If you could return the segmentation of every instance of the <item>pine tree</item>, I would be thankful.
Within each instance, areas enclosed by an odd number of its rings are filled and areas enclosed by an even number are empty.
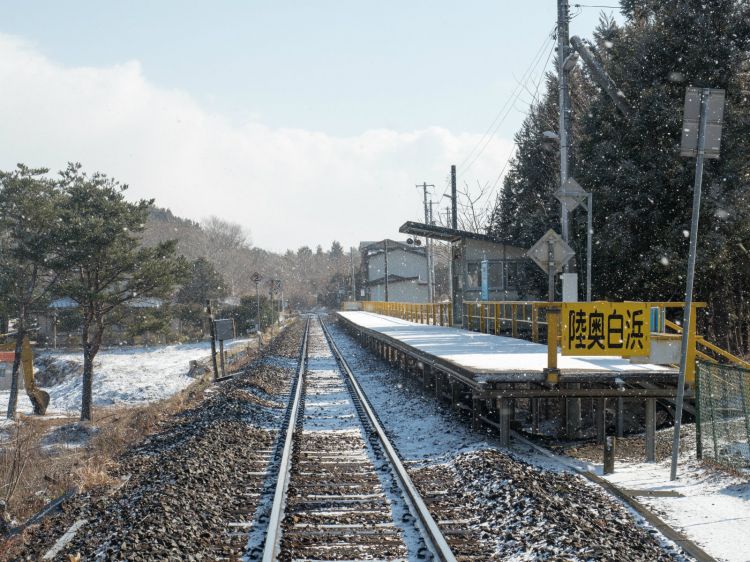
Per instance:
[[[34,169],[21,164],[11,172],[0,172],[0,263],[0,291],[15,319],[15,355],[12,369],[10,393],[7,411],[7,418],[15,418],[16,414],[18,391],[18,379],[23,339],[27,336],[29,325],[29,314],[33,305],[48,296],[57,279],[52,263],[57,252],[58,240],[56,229],[60,217],[59,210],[60,196],[52,181],[46,178],[47,169]],[[36,413],[43,414],[47,404],[42,404],[37,397],[30,395]]]
[[[579,156],[579,182],[594,193],[595,211],[594,218],[595,242],[594,271],[595,295],[611,299],[683,300],[695,161],[679,156],[683,101],[686,86],[724,88],[727,92],[727,108],[721,159],[707,162],[704,175],[705,198],[702,205],[696,287],[698,300],[710,300],[715,308],[710,328],[716,333],[728,334],[732,330],[730,318],[741,311],[723,308],[727,302],[746,303],[747,269],[744,265],[748,259],[738,244],[750,241],[750,200],[748,196],[747,158],[750,135],[748,130],[747,75],[743,73],[749,42],[747,4],[736,0],[664,0],[622,2],[627,24],[619,29],[611,22],[602,22],[596,33],[597,54],[634,109],[629,119],[621,115],[603,92],[596,95],[583,119]]]
[[[123,192],[127,187],[100,173],[89,176],[82,171],[80,164],[70,164],[62,174],[60,185],[64,195],[62,218],[58,234],[62,242],[61,261],[69,274],[62,284],[61,291],[79,303],[81,314],[81,340],[84,360],[81,420],[89,422],[92,418],[94,359],[100,348],[104,333],[114,313],[129,301],[146,296],[169,297],[174,286],[187,276],[187,265],[184,259],[175,257],[175,241],[164,242],[152,247],[143,247],[138,236],[144,229],[147,216],[153,201],[141,200],[136,203],[126,202]]]

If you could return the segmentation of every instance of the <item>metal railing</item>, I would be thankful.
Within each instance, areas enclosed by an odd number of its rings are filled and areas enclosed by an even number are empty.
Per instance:
[[[362,310],[379,314],[400,318],[409,321],[425,324],[444,326],[453,326],[453,321],[452,307],[450,302],[430,303],[413,303],[393,302],[371,301],[360,301]]]

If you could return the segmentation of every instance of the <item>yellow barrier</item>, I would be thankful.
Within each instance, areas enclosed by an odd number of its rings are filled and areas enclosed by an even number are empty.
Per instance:
[[[434,303],[409,303],[393,302],[371,301],[359,301],[364,311],[391,316],[418,323],[425,324],[445,326],[451,326],[453,321],[451,304],[446,302]]]

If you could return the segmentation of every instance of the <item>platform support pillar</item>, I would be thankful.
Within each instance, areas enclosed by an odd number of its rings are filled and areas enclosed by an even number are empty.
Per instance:
[[[656,409],[656,398],[646,398],[645,413],[645,444],[646,462],[656,462],[655,445]]]
[[[484,412],[484,400],[472,396],[472,429],[476,430],[481,429],[482,422],[480,418]]]
[[[456,381],[450,381],[451,391],[451,404],[454,409],[457,408],[460,401],[460,384]]]
[[[597,444],[604,444],[606,433],[606,398],[603,397],[596,400],[595,418],[596,420],[596,432]]]
[[[569,439],[575,439],[578,435],[581,424],[581,402],[580,398],[566,398],[565,427],[566,437]],[[576,389],[580,388],[580,383],[571,383],[569,388]]]
[[[429,365],[423,362],[422,373],[422,385],[424,390],[428,389],[430,385],[430,381],[431,369]]]
[[[537,435],[539,431],[540,409],[540,398],[531,398],[530,401],[531,412],[532,424],[532,433]]]
[[[440,371],[436,370],[434,374],[434,382],[435,380],[434,387],[435,397],[439,405],[442,400],[442,386],[443,382],[442,378],[443,376]]]
[[[499,434],[499,444],[503,447],[510,447],[510,426],[512,410],[509,398],[498,398],[497,403],[498,410]]]
[[[617,400],[616,419],[616,435],[618,438],[622,438],[624,433],[624,398],[618,396]]]

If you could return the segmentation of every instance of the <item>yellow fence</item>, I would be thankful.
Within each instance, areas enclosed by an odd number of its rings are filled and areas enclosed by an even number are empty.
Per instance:
[[[395,317],[414,322],[426,324],[445,326],[451,326],[453,323],[452,308],[450,302],[432,303],[408,303],[373,301],[360,301],[362,306],[362,310],[379,314]]]
[[[562,332],[561,315],[561,303],[537,301],[463,301],[463,327],[468,330],[498,335],[502,333],[518,338],[528,339],[535,342],[546,341],[548,348],[548,369],[557,369],[558,348]],[[418,323],[445,326],[453,326],[452,307],[449,302],[435,303],[415,303],[360,301],[362,310],[395,317]],[[694,320],[689,331],[688,364],[685,380],[692,385],[695,379],[695,363],[697,359],[713,362],[725,361],[749,369],[750,364],[709,342],[703,336],[697,335]],[[677,323],[668,319],[667,315],[681,312],[685,303],[675,302],[646,302],[647,307],[653,311],[651,320],[651,341],[681,341],[682,327]],[[693,303],[692,319],[696,319],[697,309],[706,307],[707,303]]]

